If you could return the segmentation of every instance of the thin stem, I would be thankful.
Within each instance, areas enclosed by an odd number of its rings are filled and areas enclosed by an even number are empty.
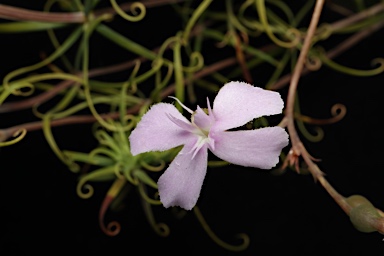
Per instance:
[[[11,20],[34,21],[48,22],[69,23],[83,23],[86,19],[84,13],[80,12],[64,13],[60,13],[44,12],[24,9],[22,8],[16,7],[0,4],[0,18]]]
[[[308,166],[308,169],[317,181],[318,179],[321,184],[332,197],[348,215],[351,207],[345,200],[345,198],[336,191],[326,180],[323,176],[324,174],[314,162],[312,157],[310,156],[300,139],[295,128],[294,121],[294,104],[297,87],[304,65],[306,58],[312,42],[313,37],[315,33],[322,9],[324,4],[324,0],[317,0],[305,40],[293,73],[288,93],[286,110],[285,115],[285,120],[292,144],[292,148],[294,155],[299,156],[301,155]]]
[[[327,52],[326,57],[329,59],[333,59],[335,58],[346,51],[354,46],[362,40],[380,29],[384,26],[384,22],[380,22],[380,23],[373,25],[370,27],[366,29],[356,33],[349,37],[341,43],[332,49]],[[287,74],[278,80],[276,83],[269,87],[269,89],[274,90],[278,90],[282,88],[290,82],[292,77],[292,74]],[[310,70],[304,67],[302,70],[300,75],[303,76],[311,72],[310,71]]]

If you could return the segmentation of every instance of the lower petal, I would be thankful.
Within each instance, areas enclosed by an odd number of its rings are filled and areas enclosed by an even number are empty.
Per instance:
[[[200,191],[206,174],[208,153],[207,152],[207,146],[205,145],[199,150],[193,159],[192,158],[193,153],[192,149],[194,144],[189,143],[183,147],[183,148],[170,165],[158,181],[158,187],[161,201],[165,208],[172,206],[179,206],[187,210],[191,210],[195,206],[200,194]]]
[[[211,150],[215,155],[224,160],[231,163],[243,166],[265,169],[269,169],[275,166],[279,161],[279,156],[283,148],[288,145],[288,135],[284,129],[280,127],[267,127],[254,130],[238,131],[229,131],[217,132],[211,135],[215,142],[215,148]]]

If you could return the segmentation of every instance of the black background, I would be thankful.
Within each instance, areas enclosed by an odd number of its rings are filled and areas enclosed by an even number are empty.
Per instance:
[[[172,253],[186,255],[201,253],[212,255],[325,255],[383,255],[384,247],[383,236],[377,233],[362,233],[354,229],[348,218],[321,186],[313,181],[312,177],[288,171],[283,176],[273,176],[268,172],[232,165],[226,168],[208,169],[198,205],[210,226],[222,240],[236,244],[236,234],[244,232],[250,236],[251,244],[244,253],[232,253],[216,245],[206,234],[191,211],[182,219],[174,218],[172,209],[165,209],[160,206],[153,206],[156,220],[170,225],[171,233],[167,238],[158,237],[148,224],[136,193],[129,194],[120,212],[107,212],[105,221],[118,220],[122,226],[120,234],[115,237],[107,237],[98,227],[98,211],[110,184],[95,184],[95,195],[87,200],[79,198],[75,191],[78,175],[70,172],[57,158],[50,149],[41,131],[29,132],[25,139],[15,145],[0,149],[0,209],[2,213],[0,224],[0,253],[25,255],[33,253],[120,253],[134,255],[145,253]],[[328,181],[343,195],[361,194],[367,197],[377,208],[384,209],[382,197],[384,190],[383,146],[384,137],[381,125],[383,96],[383,75],[365,78],[344,75],[324,67],[300,79],[299,94],[303,114],[319,118],[330,118],[330,108],[336,103],[343,103],[347,108],[347,115],[339,123],[324,126],[325,138],[321,142],[311,143],[303,139],[305,145],[312,156],[322,159],[318,166],[326,173]],[[0,71],[1,77],[16,68],[34,63],[39,60],[39,52],[52,50],[44,32],[12,35],[0,34]],[[141,24],[126,27],[126,23],[117,17],[111,27],[150,47],[158,45],[178,30],[181,25],[177,17],[165,19],[173,9],[159,8],[148,12],[147,17]],[[371,60],[377,57],[384,57],[384,38],[382,29],[336,59],[340,63],[356,68],[369,69]],[[60,147],[67,150],[90,151],[96,144],[88,125],[73,125],[54,128],[53,132]],[[93,65],[100,66],[123,61],[132,55],[95,35],[91,56]],[[0,124],[2,128],[34,120],[31,110],[0,115]],[[267,79],[262,72],[255,70],[252,74],[260,87]],[[345,37],[336,36],[323,44],[329,49]],[[38,9],[43,1],[36,1],[36,6],[22,2],[14,5]],[[327,21],[338,17],[326,10],[321,19]],[[143,26],[152,28],[151,34],[143,32]],[[121,74],[111,79],[124,79],[125,74]],[[281,90],[284,97],[287,90]],[[161,28],[153,29],[156,24]]]

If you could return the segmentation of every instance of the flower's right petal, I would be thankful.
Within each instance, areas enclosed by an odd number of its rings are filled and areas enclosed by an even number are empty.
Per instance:
[[[282,128],[277,126],[275,127],[267,127],[254,130],[234,131],[221,131],[211,135],[215,143],[215,149],[210,148],[213,153],[220,158],[230,163],[248,167],[253,167],[263,169],[269,169],[275,166],[278,162],[281,151],[289,142],[288,133]]]
[[[213,103],[213,114],[216,120],[215,126],[217,130],[226,130],[239,127],[254,119],[259,117],[277,114],[281,113],[284,105],[284,103],[279,93],[253,86],[244,82],[234,82],[234,81],[226,84],[220,89]]]
[[[179,206],[187,210],[191,210],[195,206],[200,194],[200,191],[206,174],[208,153],[206,144],[202,146],[193,158],[193,151],[194,143],[186,144],[167,169],[158,180],[158,187],[161,203],[167,208],[171,206]]]
[[[169,115],[188,124],[189,122],[172,104],[164,103],[159,103],[152,106],[150,110],[143,116],[129,137],[132,156],[145,152],[152,151],[162,151],[170,149],[186,143],[188,141],[195,136],[183,129],[169,118]]]

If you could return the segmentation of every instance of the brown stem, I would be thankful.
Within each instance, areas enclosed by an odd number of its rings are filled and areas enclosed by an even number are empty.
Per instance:
[[[84,13],[80,12],[64,13],[57,13],[37,11],[31,10],[0,4],[0,18],[11,20],[28,21],[52,22],[65,23],[82,23],[85,21],[85,17]]]
[[[384,5],[381,1],[380,3],[373,6],[369,8],[354,15],[348,17],[339,21],[335,22],[331,24],[331,29],[334,30],[341,29],[357,22],[366,18],[368,18],[377,14],[383,11],[384,11]]]
[[[18,131],[24,129],[28,131],[34,131],[42,129],[42,121],[36,121],[34,122],[26,123],[18,125],[4,129],[0,129],[0,142],[6,141],[8,139],[12,136]],[[53,127],[66,125],[79,124],[90,123],[96,121],[96,118],[92,115],[79,115],[75,116],[71,116],[59,119],[52,120],[49,124]],[[120,112],[110,112],[112,113],[100,114],[101,118],[106,119],[116,119],[120,117]],[[138,104],[132,107],[126,111],[126,114],[133,114],[139,111],[143,104],[146,104],[146,101],[143,101],[143,103]]]
[[[312,40],[315,33],[322,10],[324,4],[324,0],[317,0],[306,36],[304,40],[303,46],[294,70],[290,84],[287,99],[287,104],[285,114],[285,121],[290,137],[293,151],[295,156],[302,156],[305,162],[308,166],[308,169],[317,181],[318,179],[321,184],[332,197],[347,214],[348,214],[351,208],[345,200],[345,198],[336,191],[326,180],[323,173],[313,161],[313,158],[309,154],[298,136],[294,123],[294,104],[297,87],[309,49],[310,49]]]
[[[9,5],[0,4],[0,18],[11,20],[24,21],[56,22],[61,23],[83,23],[87,20],[83,12],[69,12],[65,13],[53,12],[46,12],[30,10],[18,7],[8,6]],[[156,7],[166,4],[176,3],[186,1],[184,0],[145,0],[141,1],[147,8]],[[106,8],[93,12],[97,16],[102,15],[107,13],[112,14],[116,14],[115,10],[111,7],[112,8]],[[125,11],[131,8],[132,3],[120,4],[120,8]]]
[[[373,33],[377,31],[383,27],[384,26],[384,22],[379,22],[364,30],[358,32],[349,37],[341,43],[326,53],[326,57],[329,59],[333,59],[335,58],[346,51],[351,48],[359,42]],[[282,88],[288,84],[291,80],[292,76],[292,74],[287,74],[279,79],[276,83],[270,86],[269,89],[274,90],[278,90]],[[311,72],[310,70],[304,67],[300,75],[303,76]]]
[[[11,112],[29,108],[35,105],[41,104],[47,101],[56,95],[60,92],[68,87],[73,86],[76,82],[67,80],[59,83],[53,88],[38,95],[24,100],[12,102],[7,102],[1,105],[0,106],[0,113]],[[94,77],[103,75],[117,72],[131,68],[135,65],[136,61],[141,61],[145,58],[138,58],[133,60],[132,60],[118,64],[112,65],[107,67],[97,68],[90,70],[87,77]],[[82,72],[78,72],[76,75],[80,77],[82,76]]]

